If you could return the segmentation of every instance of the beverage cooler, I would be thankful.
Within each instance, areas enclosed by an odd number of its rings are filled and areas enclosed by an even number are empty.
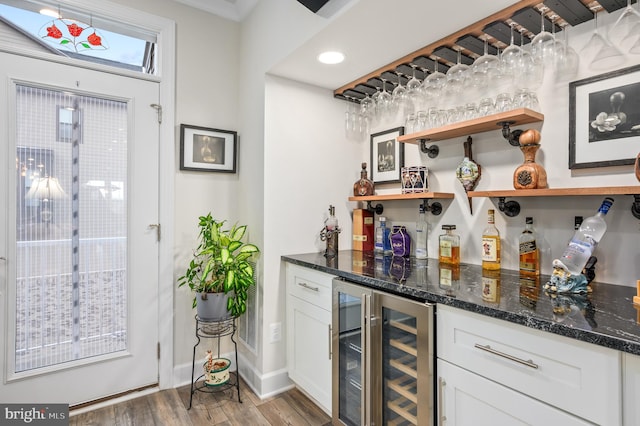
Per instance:
[[[353,426],[368,425],[433,425],[433,306],[373,290],[336,278],[333,282],[332,346],[333,350],[332,369],[332,410],[333,424]]]

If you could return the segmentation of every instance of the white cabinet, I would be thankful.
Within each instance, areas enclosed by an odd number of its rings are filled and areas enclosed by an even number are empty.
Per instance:
[[[473,373],[478,379],[485,378],[508,393],[514,393],[513,398],[526,397],[574,416],[601,425],[619,425],[621,421],[621,384],[620,380],[621,362],[621,352],[529,328],[508,322],[438,304],[437,315],[437,354],[438,358]],[[497,399],[494,408],[500,411],[510,412],[509,403]],[[439,377],[449,383],[449,379],[439,370]],[[491,397],[481,394],[485,400]]]
[[[302,390],[314,399],[327,413],[331,413],[332,383],[331,364],[331,306],[332,276],[321,272],[287,263],[286,268],[286,281],[287,287],[286,310],[287,364],[289,376],[296,384]]]
[[[438,358],[437,364],[439,380],[437,384],[438,388],[438,425],[473,426],[511,426],[520,424],[525,425],[539,425],[543,426],[558,425],[568,426],[573,425],[589,425],[593,424],[508,388]]]
[[[625,353],[623,360],[623,372],[622,376],[623,384],[623,424],[626,426],[636,426],[640,425],[640,406],[638,402],[640,399],[640,356]]]

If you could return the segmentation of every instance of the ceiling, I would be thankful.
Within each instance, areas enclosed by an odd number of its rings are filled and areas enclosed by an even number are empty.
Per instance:
[[[240,22],[248,15],[258,2],[258,0],[174,0],[176,1],[211,13],[233,21]]]

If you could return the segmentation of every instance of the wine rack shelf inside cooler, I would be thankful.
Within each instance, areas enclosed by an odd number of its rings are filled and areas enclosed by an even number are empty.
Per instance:
[[[417,372],[417,329],[414,317],[399,316],[388,319],[385,324],[385,334],[388,347],[385,351],[388,355],[386,359],[385,374],[386,414],[385,418],[387,424],[398,425],[417,424],[418,401],[417,396],[418,377]]]

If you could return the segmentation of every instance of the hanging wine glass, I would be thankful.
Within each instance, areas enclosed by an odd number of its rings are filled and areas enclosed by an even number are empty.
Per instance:
[[[558,41],[556,37],[556,51],[555,70],[557,78],[565,80],[571,80],[576,76],[578,69],[579,57],[576,51],[568,43],[568,25],[566,25],[562,28],[563,37],[562,41]]]
[[[392,96],[386,89],[386,79],[381,77],[380,79],[382,82],[382,92],[379,94],[376,102],[378,106],[376,106],[380,121],[385,121],[389,118],[390,112],[392,108],[391,106],[392,100]]]
[[[545,6],[540,7],[541,21],[541,31],[533,39],[531,43],[532,54],[536,60],[540,61],[544,64],[548,64],[553,60],[555,44],[555,39],[552,33],[546,31],[544,27],[545,19],[545,11],[549,9]]]
[[[544,71],[542,62],[534,59],[533,55],[524,48],[524,36],[525,29],[521,29],[521,54],[520,75],[515,75],[513,87],[515,90],[525,88],[536,90],[541,86],[544,76]]]
[[[402,78],[403,74],[399,71],[395,71],[398,78],[398,83],[392,92],[392,98],[391,109],[392,115],[400,115],[403,119],[405,116],[405,112],[407,100],[406,88],[402,84]]]
[[[600,33],[598,23],[598,13],[596,8],[594,8],[594,23],[595,29],[590,39],[581,52],[589,55],[590,59],[589,63],[592,68],[597,69],[601,69],[612,68],[621,64],[624,60],[622,52],[616,47],[610,44]]]
[[[416,78],[416,71],[417,65],[412,63],[408,65],[412,68],[412,78],[407,82],[406,87],[406,93],[410,110],[413,112],[417,111],[420,93],[420,88],[421,84],[420,80]]]
[[[441,101],[441,98],[443,94],[447,79],[445,74],[439,71],[438,67],[439,65],[439,58],[435,57],[434,59],[434,71],[426,77],[423,83],[423,92],[426,93],[430,100],[430,107],[438,107]]]
[[[639,36],[636,25],[640,24],[640,13],[631,6],[631,0],[627,0],[627,5],[622,13],[615,22],[608,32],[608,40],[614,45],[625,51],[632,45],[635,38]]]
[[[511,23],[510,28],[510,44],[503,51],[501,56],[501,60],[507,73],[510,75],[517,75],[520,71],[522,63],[522,48],[515,44],[514,29],[516,23]]]
[[[462,92],[466,82],[470,68],[468,65],[461,63],[461,51],[457,50],[457,63],[449,69],[446,75],[447,79],[446,90],[447,88],[447,99],[450,103],[449,107],[455,107],[459,105],[458,98]]]
[[[636,40],[631,46],[629,49],[629,53],[636,54],[640,54],[640,23],[636,23],[631,29],[630,32],[629,37],[633,37],[634,35],[636,36]],[[640,2],[637,2],[638,6],[639,10],[640,8]],[[636,12],[640,13],[640,10]]]
[[[471,83],[470,88],[472,92],[470,98],[479,100],[487,94],[490,90],[493,87],[499,83],[498,79],[500,72],[500,60],[497,56],[488,54],[488,38],[484,37],[484,54],[475,60],[471,67]]]

